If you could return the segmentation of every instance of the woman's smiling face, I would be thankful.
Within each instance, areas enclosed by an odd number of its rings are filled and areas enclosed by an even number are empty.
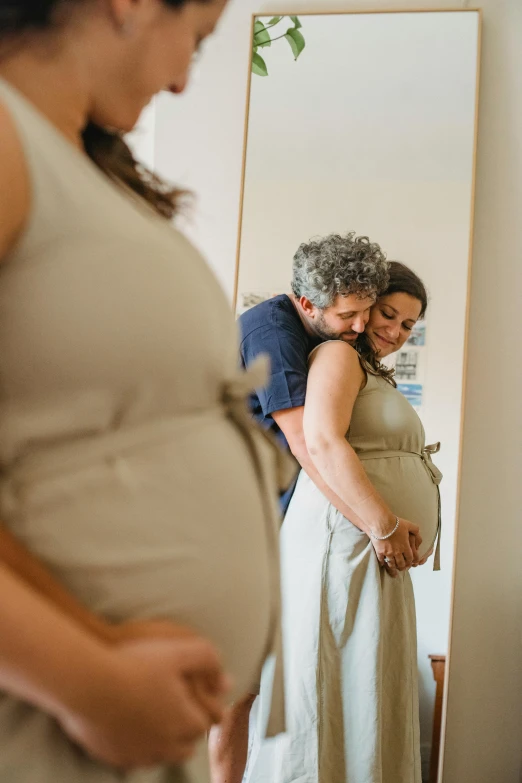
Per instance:
[[[397,292],[380,297],[371,310],[369,320],[365,331],[372,343],[376,352],[381,359],[399,350],[407,340],[413,327],[420,317],[422,305],[418,299],[404,292]]]

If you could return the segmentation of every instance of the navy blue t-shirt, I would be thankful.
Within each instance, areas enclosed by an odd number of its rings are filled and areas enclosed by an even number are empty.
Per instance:
[[[309,353],[320,341],[307,333],[291,300],[287,295],[280,295],[259,304],[242,314],[239,319],[241,338],[240,354],[243,367],[249,366],[259,354],[265,354],[269,356],[271,368],[270,378],[266,387],[258,390],[251,397],[251,407],[254,418],[264,427],[271,430],[281,443],[288,448],[284,435],[271,416],[272,412],[303,406],[305,402]],[[288,505],[294,486],[281,497],[281,506],[284,513]]]

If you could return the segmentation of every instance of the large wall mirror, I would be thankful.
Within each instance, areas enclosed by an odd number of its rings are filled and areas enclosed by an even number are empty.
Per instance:
[[[399,387],[419,413],[429,442],[442,442],[436,461],[444,476],[440,487],[442,506],[441,571],[433,571],[432,562],[411,571],[416,599],[423,778],[435,783],[432,741],[437,687],[430,656],[446,656],[451,612],[455,532],[460,460],[463,391],[471,249],[480,20],[479,11],[462,11],[304,14],[293,17],[257,17],[274,43],[257,48],[249,90],[242,206],[236,282],[236,307],[238,314],[269,297],[289,292],[293,257],[299,245],[316,236],[353,231],[380,244],[389,259],[403,262],[420,276],[428,289],[430,302],[425,321],[416,325],[407,344],[392,358]],[[286,31],[292,28],[300,32],[292,44]]]

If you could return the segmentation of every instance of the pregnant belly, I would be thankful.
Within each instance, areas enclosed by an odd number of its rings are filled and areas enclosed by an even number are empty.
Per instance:
[[[419,525],[422,542],[419,552],[421,556],[427,553],[435,541],[438,525],[438,490],[427,471],[421,458],[401,457],[362,459],[363,466],[372,484],[389,506],[394,514]]]
[[[242,436],[223,417],[207,421],[203,427],[189,429],[170,439],[127,451],[116,457],[19,485],[10,508],[0,508],[14,534],[51,567],[72,592],[94,610],[111,619],[166,618],[191,627],[213,641],[221,651],[227,671],[232,674],[238,695],[248,689],[255,679],[267,645],[271,606],[269,558],[265,522],[262,516],[258,484]]]

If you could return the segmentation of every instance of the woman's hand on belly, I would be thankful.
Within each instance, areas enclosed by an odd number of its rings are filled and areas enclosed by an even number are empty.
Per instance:
[[[137,621],[128,621],[113,626],[111,631],[112,643],[119,646],[135,641],[160,639],[173,640],[203,640],[196,632],[186,626],[177,625],[167,620],[141,620]],[[210,671],[205,673],[194,674],[187,678],[192,694],[203,710],[208,713],[213,723],[217,724],[221,722],[223,715],[223,697],[230,688],[230,683],[227,677],[220,671]]]
[[[429,550],[419,561],[416,565],[421,566],[425,564],[434,552],[434,546],[432,546]]]
[[[412,567],[416,567],[426,562],[426,558],[434,551],[431,549],[429,554],[423,558],[422,563],[419,559],[419,556],[417,546],[417,538],[414,534],[410,532],[409,537],[410,545],[412,550],[413,556],[413,561],[411,565],[412,566],[407,566],[405,570],[409,570]],[[389,575],[393,577],[397,577],[399,572],[395,566],[391,566],[389,563],[385,562],[385,567]]]
[[[78,692],[75,703],[66,707],[56,716],[66,733],[96,759],[116,767],[127,769],[165,764],[181,764],[192,756],[197,742],[202,739],[213,723],[223,715],[225,693],[228,687],[218,656],[210,643],[186,629],[167,630],[167,623],[129,623],[133,628],[122,629],[121,635],[134,633],[134,640],[123,639],[108,649],[107,666]],[[154,638],[146,638],[146,625],[155,630]]]
[[[372,536],[371,541],[380,564],[386,567],[388,572],[392,577],[396,577],[399,571],[407,570],[418,562],[418,549],[422,542],[418,526],[402,518],[397,517],[398,522],[396,530],[389,538],[379,539]]]

